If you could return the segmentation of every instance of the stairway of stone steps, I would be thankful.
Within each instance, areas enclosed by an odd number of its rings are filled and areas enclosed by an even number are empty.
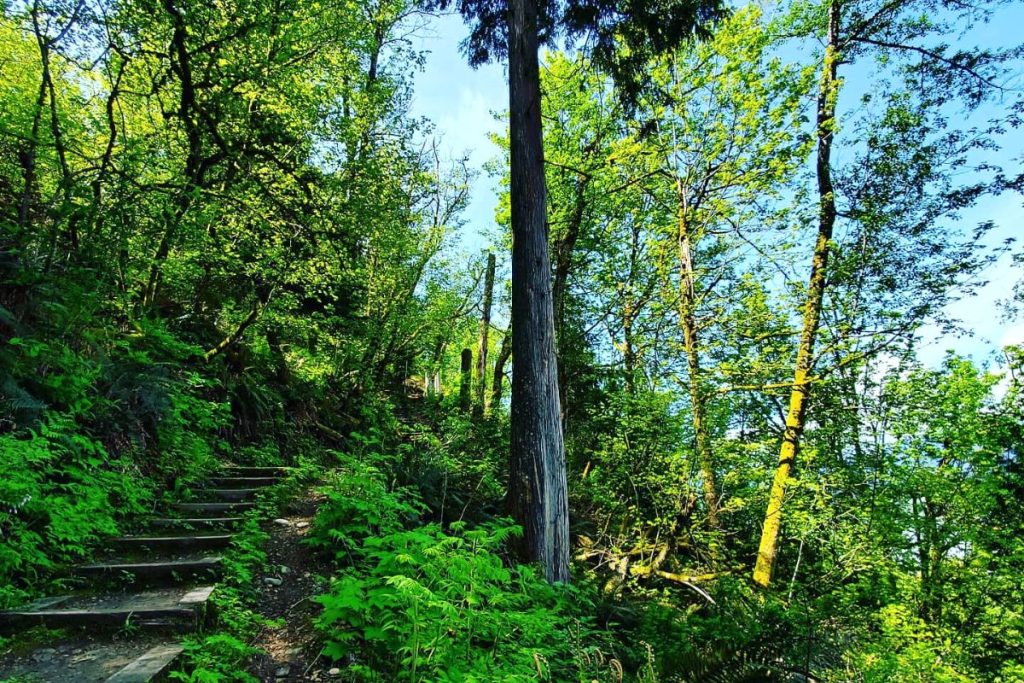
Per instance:
[[[106,551],[95,561],[75,567],[69,581],[82,587],[66,595],[43,598],[18,609],[0,612],[0,633],[10,635],[34,626],[65,630],[68,635],[59,642],[43,644],[36,650],[0,659],[0,680],[36,681],[52,683],[143,683],[163,676],[183,650],[179,642],[182,635],[202,630],[213,617],[208,605],[222,571],[222,553],[232,541],[234,527],[244,519],[243,514],[254,507],[258,492],[278,482],[287,472],[287,468],[230,466],[222,468],[198,490],[193,490],[194,500],[176,503],[134,535],[111,539]]]

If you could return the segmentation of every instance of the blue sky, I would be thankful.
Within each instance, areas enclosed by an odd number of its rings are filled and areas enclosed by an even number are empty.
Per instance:
[[[416,77],[412,114],[433,120],[444,151],[453,156],[468,152],[471,166],[481,172],[472,186],[470,204],[465,215],[467,225],[460,238],[460,249],[474,253],[489,245],[485,234],[494,228],[495,182],[482,170],[482,166],[497,154],[487,135],[498,127],[492,113],[507,109],[506,71],[503,65],[489,64],[476,69],[470,68],[457,47],[468,31],[459,16],[450,15],[433,19],[417,38],[414,47],[427,53],[424,69]],[[926,328],[922,336],[921,360],[931,365],[939,364],[948,348],[982,362],[993,361],[1002,345],[1024,343],[1024,320],[1004,320],[1002,302],[1023,274],[1013,267],[1008,254],[984,275],[988,283],[974,296],[964,298],[950,306],[949,313],[960,319],[972,335],[959,337],[940,334],[936,328]],[[987,199],[965,213],[961,220],[967,228],[985,220],[994,220],[998,227],[990,238],[994,242],[1017,236],[1024,239],[1024,204],[1021,197],[1007,195]],[[992,22],[978,28],[968,39],[993,47],[1010,45],[1021,40],[1020,28],[1024,26],[1024,3],[1012,3],[999,11]],[[1009,139],[998,160],[1017,170],[1024,161],[1024,136]],[[995,113],[999,107],[991,106],[987,113]]]
[[[442,142],[442,149],[454,156],[469,152],[471,166],[480,172],[472,189],[470,204],[465,215],[468,223],[463,236],[464,246],[469,250],[484,249],[488,244],[480,232],[493,228],[496,201],[495,184],[482,170],[482,166],[497,154],[497,148],[489,141],[488,134],[498,128],[491,112],[504,112],[509,104],[505,65],[488,64],[475,69],[468,66],[458,47],[469,30],[458,15],[446,15],[432,20],[415,47],[428,53],[424,70],[416,76],[412,114],[424,116],[434,122]]]

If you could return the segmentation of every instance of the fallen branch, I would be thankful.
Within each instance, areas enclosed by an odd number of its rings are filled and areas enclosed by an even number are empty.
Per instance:
[[[634,566],[630,568],[630,574],[634,576],[649,576],[653,575],[673,582],[691,586],[695,583],[705,582],[713,580],[721,576],[723,572],[712,572],[690,575],[670,572],[644,565],[639,566]]]
[[[337,441],[343,445],[346,441],[344,435],[318,421],[314,423],[317,428],[327,436]]]
[[[610,557],[616,560],[631,556],[640,556],[656,552],[660,553],[668,548],[668,544],[657,544],[659,545],[641,546],[628,550],[616,551],[611,549],[595,548],[586,548],[577,553],[574,558],[578,561],[584,561],[598,557],[604,558]]]

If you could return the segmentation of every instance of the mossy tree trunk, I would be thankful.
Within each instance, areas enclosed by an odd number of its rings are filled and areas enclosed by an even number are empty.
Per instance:
[[[803,314],[803,322],[788,410],[778,465],[773,479],[753,576],[754,582],[764,588],[770,584],[777,554],[783,507],[788,484],[798,451],[805,424],[815,342],[822,310],[831,242],[836,216],[836,210],[831,167],[831,156],[835,124],[836,102],[840,84],[836,74],[840,59],[839,47],[840,0],[832,0],[829,7],[827,44],[825,51],[817,101],[817,150],[816,171],[819,199],[819,222]]]

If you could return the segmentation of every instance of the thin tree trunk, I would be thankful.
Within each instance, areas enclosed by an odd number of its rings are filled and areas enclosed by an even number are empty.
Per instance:
[[[119,65],[117,74],[112,83],[111,89],[106,99],[105,107],[106,121],[108,132],[107,143],[96,175],[91,183],[92,191],[92,202],[89,210],[90,222],[95,233],[100,233],[103,222],[103,213],[101,209],[103,198],[103,183],[112,164],[113,155],[118,135],[118,130],[115,118],[115,104],[120,94],[121,83],[128,64],[128,59],[122,59]]]
[[[378,80],[379,61],[388,29],[379,23],[374,25],[373,42],[369,52],[369,61],[367,74],[364,84],[364,94],[369,99]],[[347,184],[350,188],[355,181],[370,147],[373,122],[368,119],[363,123],[366,127],[360,136],[347,176]],[[344,103],[345,117],[349,118],[350,106],[346,98]],[[369,110],[365,115],[369,117]]]
[[[142,302],[143,308],[149,308],[154,304],[161,279],[162,267],[170,252],[171,241],[181,220],[191,204],[191,200],[186,189],[176,198],[174,212],[167,212],[167,224],[152,260],[148,277],[143,291]]]
[[[921,558],[927,566],[927,572],[922,568],[922,607],[921,616],[927,623],[936,627],[941,627],[943,599],[942,592],[942,562],[944,554],[939,533],[939,517],[942,515],[926,494],[923,498],[923,509],[926,533],[929,540],[927,553]]]
[[[766,588],[770,583],[776,559],[783,504],[788,483],[804,430],[814,346],[822,309],[831,239],[836,217],[836,209],[831,174],[831,156],[839,82],[837,78],[840,11],[840,0],[832,0],[829,7],[828,36],[817,102],[817,159],[816,168],[819,196],[819,223],[803,316],[803,325],[798,350],[787,418],[779,459],[770,494],[753,577],[756,584]]]
[[[555,259],[554,278],[552,288],[556,333],[561,335],[564,323],[565,307],[565,298],[568,282],[568,278],[572,268],[572,256],[582,228],[582,224],[586,207],[586,190],[590,180],[590,176],[585,176],[578,179],[575,188],[573,209],[568,221],[564,237],[554,245]]]
[[[441,398],[440,366],[443,356],[446,343],[443,336],[438,336],[434,349],[431,361],[430,369],[428,371],[428,382],[431,386],[430,393],[438,398]]]
[[[639,313],[635,284],[639,265],[640,247],[640,227],[634,222],[631,229],[629,257],[629,274],[627,282],[620,285],[619,291],[622,303],[623,347],[623,358],[626,390],[628,395],[634,396],[636,389],[636,376],[638,360],[635,340],[634,325]]]
[[[491,398],[488,406],[489,410],[493,410],[500,405],[503,393],[504,379],[504,369],[507,362],[511,356],[511,328],[504,335],[495,362],[493,370]]]
[[[567,398],[568,384],[567,372],[562,351],[568,347],[566,336],[565,308],[568,285],[568,278],[572,269],[572,257],[581,232],[586,208],[586,191],[591,179],[588,174],[577,178],[575,189],[573,206],[563,238],[554,244],[554,268],[552,290],[553,309],[558,368],[559,399],[563,429],[568,417],[568,402]]]
[[[487,375],[488,342],[496,265],[496,256],[491,252],[488,257],[484,286],[477,359],[477,373],[475,412],[477,416],[483,416],[485,409],[485,398]]]
[[[682,179],[677,177],[677,189],[679,206],[678,231],[678,246],[680,269],[680,323],[682,327],[689,375],[689,391],[692,407],[691,411],[696,451],[703,481],[703,490],[709,525],[712,529],[718,528],[718,498],[713,456],[707,422],[706,397],[703,388],[703,378],[700,363],[699,331],[695,316],[696,300],[695,273],[692,254],[694,245],[686,194]]]
[[[38,142],[43,107],[45,103],[47,91],[45,78],[41,80],[34,111],[31,132],[27,147],[21,155],[24,183],[23,190],[20,198],[18,216],[19,238],[27,233],[30,224],[30,215],[31,199],[35,183]]]
[[[513,518],[523,527],[522,559],[539,562],[549,582],[569,581],[569,536],[566,468],[559,400],[550,268],[545,211],[546,197],[542,140],[538,18],[535,0],[511,0],[509,6],[509,32],[510,134],[512,257],[512,352],[515,359],[512,386],[510,475],[508,501]]]
[[[168,222],[153,258],[142,298],[143,309],[153,305],[160,282],[162,267],[170,252],[171,243],[180,223],[191,206],[194,190],[200,185],[203,165],[202,154],[202,135],[191,114],[198,109],[195,88],[192,78],[191,63],[187,45],[188,33],[184,15],[172,0],[163,0],[164,10],[171,16],[173,28],[170,47],[171,69],[179,78],[181,87],[177,114],[185,130],[188,143],[188,148],[184,172],[184,186],[176,198],[174,210],[169,213]]]
[[[40,1],[36,0],[33,4],[30,13],[34,33],[40,53],[41,67],[41,81],[35,104],[31,134],[28,148],[22,155],[23,176],[26,182],[19,203],[18,222],[19,230],[23,233],[29,225],[29,212],[35,177],[39,131],[41,123],[42,110],[48,92],[51,100],[51,130],[61,166],[63,195],[66,204],[70,197],[70,175],[58,122],[56,96],[50,70],[50,51],[53,46],[59,43],[76,22],[83,3],[80,1],[75,5],[67,24],[51,39],[39,24]]]
[[[50,45],[46,37],[42,33],[34,14],[33,19],[42,67],[42,79],[49,93],[51,134],[58,161],[61,174],[61,179],[60,183],[62,203],[58,216],[58,220],[62,219],[69,210],[73,212],[68,221],[67,236],[69,246],[72,252],[77,251],[79,244],[77,229],[78,218],[73,211],[72,180],[62,133],[60,125],[57,99],[50,66]]]
[[[635,396],[636,367],[637,363],[633,327],[635,315],[635,305],[633,301],[632,292],[629,287],[623,287],[621,293],[622,303],[623,347],[623,360],[625,375],[625,389],[629,396]]]
[[[461,411],[468,414],[471,410],[472,357],[472,351],[468,348],[462,350],[461,355],[459,403]]]
[[[918,615],[930,625],[941,628],[943,611],[943,562],[946,552],[940,531],[940,521],[945,515],[945,506],[935,503],[928,494],[923,494],[920,501],[920,510],[914,497],[915,524],[920,516],[922,531],[918,533],[918,545],[920,569],[921,603]],[[950,444],[944,441],[943,445],[946,452],[937,464],[936,471],[940,473],[948,466]]]

